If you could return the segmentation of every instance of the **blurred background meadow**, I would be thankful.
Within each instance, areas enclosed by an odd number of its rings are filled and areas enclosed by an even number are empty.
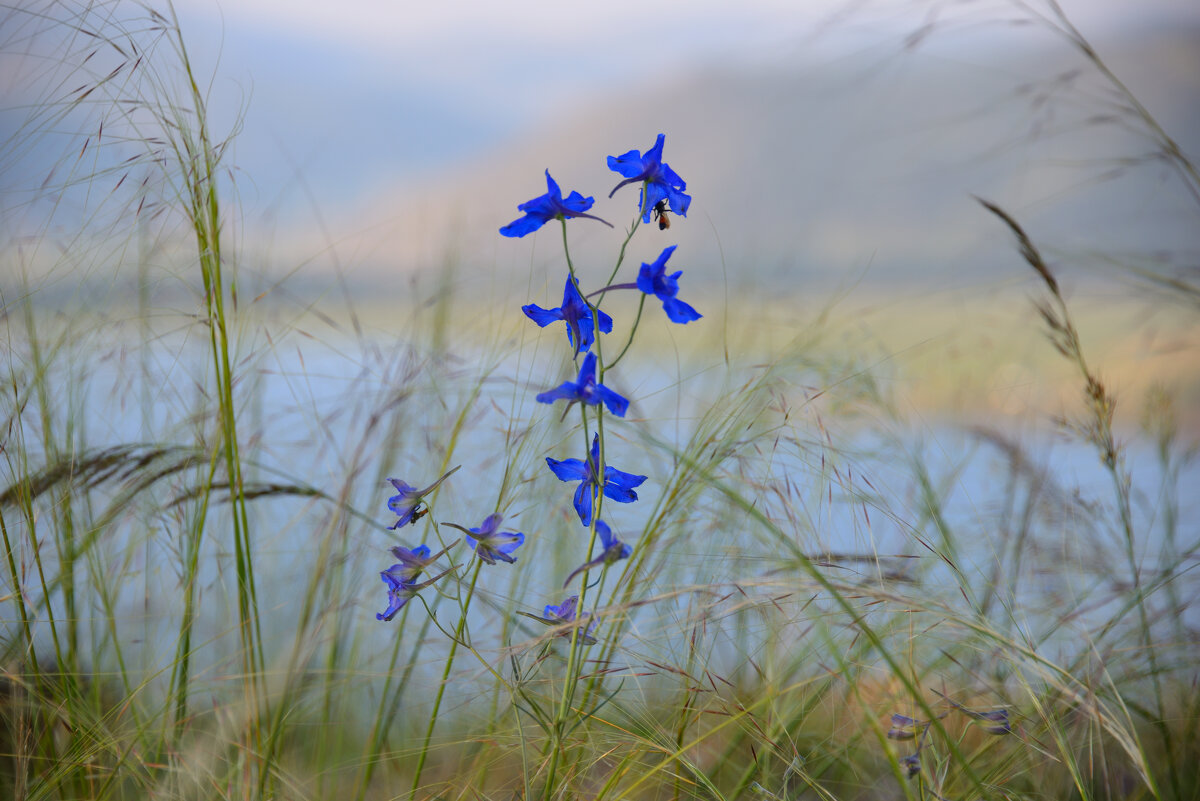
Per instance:
[[[0,306],[4,343],[0,480],[0,798],[1199,799],[1200,501],[1200,173],[1200,7],[1186,0],[742,2],[432,4],[117,1],[9,3],[0,8]],[[658,133],[693,199],[687,217],[634,232],[618,282],[673,244],[682,295],[704,318],[672,326],[651,300],[627,356],[604,380],[632,402],[625,420],[606,420],[606,459],[647,478],[637,503],[604,510],[631,557],[588,574],[594,645],[530,619],[565,597],[562,579],[590,557],[569,494],[544,461],[584,455],[581,424],[533,397],[577,374],[558,326],[539,330],[519,307],[560,303],[565,261],[557,222],[519,240],[498,235],[551,174],[617,228],[572,219],[566,230],[581,283],[601,287],[638,209],[604,157],[651,147]],[[390,546],[449,545],[494,511],[527,537],[515,563],[476,567],[461,541],[428,572],[459,566],[383,623]],[[394,531],[389,476],[423,488],[461,465],[426,501],[430,514]],[[616,293],[605,301],[620,349],[639,304]]]

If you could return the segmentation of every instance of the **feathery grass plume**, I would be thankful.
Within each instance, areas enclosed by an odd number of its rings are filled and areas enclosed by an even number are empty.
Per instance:
[[[1100,637],[1113,629],[1127,612],[1137,610],[1139,621],[1137,632],[1148,663],[1147,675],[1152,689],[1152,713],[1146,716],[1161,740],[1168,766],[1168,778],[1175,793],[1181,792],[1183,766],[1177,762],[1175,736],[1168,722],[1171,712],[1158,655],[1159,645],[1156,639],[1138,553],[1138,533],[1135,529],[1132,502],[1132,478],[1126,467],[1123,450],[1118,444],[1113,427],[1116,400],[1086,360],[1079,335],[1057,281],[1038,250],[1019,223],[997,205],[977,198],[984,207],[1003,221],[1018,239],[1021,255],[1045,284],[1050,298],[1035,303],[1053,345],[1078,371],[1083,383],[1087,413],[1082,418],[1066,424],[1095,448],[1112,481],[1131,586],[1131,595],[1122,612],[1107,623]]]

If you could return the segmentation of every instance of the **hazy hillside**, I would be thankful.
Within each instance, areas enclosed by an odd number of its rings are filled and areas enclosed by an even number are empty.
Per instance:
[[[927,38],[873,45],[836,56],[818,54],[810,42],[751,61],[667,74],[648,57],[644,80],[604,96],[579,98],[550,119],[527,119],[523,136],[497,144],[485,157],[446,166],[445,153],[430,147],[424,179],[396,177],[397,156],[423,147],[400,131],[363,133],[361,149],[334,153],[348,175],[376,172],[378,188],[362,203],[302,179],[277,187],[252,170],[262,131],[248,130],[245,152],[235,135],[226,158],[232,191],[225,205],[244,281],[252,287],[326,285],[334,268],[347,277],[349,289],[379,295],[379,280],[456,265],[455,281],[468,283],[482,274],[502,289],[542,280],[558,257],[558,232],[507,241],[496,230],[518,216],[517,204],[545,192],[543,172],[548,167],[564,189],[597,196],[596,213],[618,226],[616,232],[587,221],[571,224],[572,243],[584,265],[608,259],[634,211],[636,189],[606,198],[618,178],[605,166],[605,156],[649,147],[659,131],[667,133],[666,159],[684,176],[694,197],[691,215],[665,235],[639,238],[630,257],[649,260],[668,242],[680,243],[677,258],[695,287],[705,280],[785,291],[850,284],[955,286],[1024,280],[1007,233],[970,198],[983,195],[1007,207],[1055,257],[1120,274],[1114,260],[1165,275],[1195,275],[1200,258],[1199,201],[1191,198],[1114,86],[1062,38],[1034,26],[989,25],[974,31],[935,31]],[[7,285],[20,270],[39,277],[39,294],[79,291],[80,276],[110,283],[118,263],[147,258],[143,233],[156,242],[151,261],[167,266],[191,258],[188,244],[175,257],[159,220],[130,231],[130,212],[171,193],[148,163],[125,167],[132,150],[101,125],[70,127],[99,104],[68,110],[40,136],[27,135],[19,103],[3,115],[5,239]],[[1200,155],[1200,29],[1130,30],[1119,40],[1094,43],[1103,58],[1187,153]],[[393,76],[391,95],[385,82],[347,88],[348,98],[370,96],[385,115],[442,127],[445,142],[481,137],[462,128],[488,111],[425,104],[411,86],[421,76]],[[301,219],[277,217],[270,204],[282,196],[318,211]],[[246,119],[277,114],[246,92]],[[110,162],[94,161],[102,133]],[[37,90],[10,86],[12,100]]]
[[[596,212],[622,228],[634,212],[635,192],[630,188],[607,200],[617,178],[605,167],[604,156],[649,147],[660,130],[667,134],[666,159],[684,176],[695,199],[689,219],[670,229],[693,273],[718,278],[721,251],[731,274],[762,284],[783,280],[789,288],[820,279],[840,283],[865,272],[867,282],[973,282],[1000,269],[1018,275],[1007,236],[971,199],[972,193],[994,199],[1019,216],[1046,245],[1073,254],[1154,251],[1164,272],[1196,264],[1200,238],[1196,233],[1197,207],[1110,85],[1061,40],[1023,30],[988,39],[986,46],[872,50],[820,63],[797,57],[789,68],[775,60],[756,68],[648,78],[628,92],[582,102],[555,120],[532,121],[528,137],[499,147],[490,157],[420,185],[388,186],[368,207],[332,217],[341,263],[365,274],[439,266],[449,257],[469,267],[528,273],[529,265],[556,258],[558,232],[549,243],[502,239],[495,231],[518,215],[516,205],[545,191],[541,172],[548,167],[564,189],[597,196]],[[1200,30],[1132,31],[1126,41],[1098,45],[1101,54],[1187,152],[1200,154]],[[586,257],[606,258],[618,235],[587,221],[572,224],[573,245]],[[277,242],[279,256],[321,249],[322,235]],[[637,257],[652,258],[654,245],[643,239]]]

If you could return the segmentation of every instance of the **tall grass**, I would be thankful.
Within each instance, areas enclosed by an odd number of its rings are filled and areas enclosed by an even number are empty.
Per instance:
[[[66,199],[6,256],[15,269],[2,289],[7,346],[0,509],[4,554],[0,592],[0,797],[18,798],[823,798],[1200,798],[1195,577],[1199,539],[1180,502],[1196,449],[1184,446],[1166,390],[1149,399],[1141,439],[1125,443],[1113,417],[1117,399],[1092,361],[1053,267],[1017,215],[988,200],[1038,282],[1040,319],[1083,393],[1064,448],[1072,472],[1007,430],[914,429],[897,409],[875,355],[847,353],[820,317],[766,357],[726,340],[673,354],[619,350],[625,387],[637,391],[636,417],[605,430],[624,467],[652,477],[640,505],[612,513],[633,553],[582,585],[597,624],[591,646],[582,623],[548,628],[534,619],[582,559],[579,527],[543,459],[575,447],[583,425],[533,408],[530,391],[562,380],[545,340],[515,315],[478,331],[451,325],[474,300],[436,287],[433,305],[414,291],[405,327],[370,336],[358,317],[346,325],[240,270],[227,148],[173,12],[118,3],[9,11],[14,30],[64,44],[10,153],[77,129],[28,217],[51,195]],[[388,546],[422,540],[441,550],[448,576],[422,589],[389,624],[376,621]],[[469,524],[496,509],[529,536],[515,566],[479,566],[448,522]],[[389,532],[388,476],[427,486],[456,466],[413,527]],[[1194,192],[1196,169],[1142,106],[1131,110]],[[54,314],[53,283],[64,278],[81,286],[66,315]],[[1086,40],[1060,16],[1060,29],[1123,91]],[[1160,468],[1134,463],[1140,445],[1150,445]],[[759,307],[729,299],[731,323]],[[666,336],[639,313],[641,339]]]

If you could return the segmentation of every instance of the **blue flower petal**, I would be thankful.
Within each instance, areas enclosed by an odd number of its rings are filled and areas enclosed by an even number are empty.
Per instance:
[[[610,412],[618,417],[624,417],[629,405],[629,401],[625,398],[614,391],[603,385],[596,385],[595,390],[595,397],[606,405]]]
[[[536,397],[537,402],[551,404],[559,400],[580,401],[578,385],[573,382],[563,382],[558,388],[540,393]]]
[[[556,477],[563,481],[576,481],[585,480],[590,473],[586,465],[582,460],[571,458],[560,460],[547,457],[546,462]]]
[[[574,495],[573,504],[581,521],[582,525],[587,526],[591,524],[592,514],[592,506],[593,502],[592,497],[594,485],[593,482],[585,480],[580,483],[576,490]]]
[[[518,205],[518,209],[526,215],[499,229],[502,235],[512,237],[522,237],[539,229],[549,220],[561,218],[584,217],[597,220],[611,226],[606,222],[586,213],[594,203],[594,198],[585,197],[574,191],[564,200],[558,185],[546,170],[547,193]]]
[[[684,324],[701,318],[703,316],[688,304],[675,298],[669,298],[663,302],[663,307],[671,321],[680,324]]]
[[[552,323],[563,319],[562,314],[560,309],[544,309],[534,304],[529,304],[522,307],[523,312],[540,327],[544,327]]]
[[[662,152],[666,136],[660,132],[654,145],[643,155],[634,149],[618,157],[609,156],[607,162],[610,169],[625,177],[610,193],[611,198],[619,188],[631,183],[643,181],[643,192],[639,193],[640,208],[644,222],[648,223],[654,206],[661,200],[667,200],[670,205],[671,211],[685,217],[691,198],[685,194],[686,182],[668,165],[662,162]]]

